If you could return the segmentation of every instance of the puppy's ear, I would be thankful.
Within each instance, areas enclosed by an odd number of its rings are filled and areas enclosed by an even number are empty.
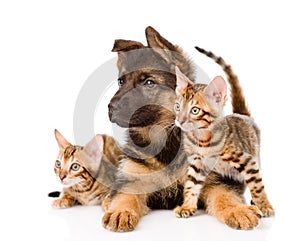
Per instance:
[[[159,34],[153,27],[149,26],[145,29],[147,41],[149,47],[154,48],[159,48],[168,50],[172,51],[176,51],[176,47],[171,43]]]
[[[145,31],[146,35],[147,42],[149,47],[151,48],[161,56],[168,64],[172,64],[174,62],[173,59],[173,52],[177,51],[178,52],[175,46],[159,34],[155,29],[150,26],[148,26]]]
[[[137,41],[127,40],[117,39],[116,41],[115,39],[114,45],[112,51],[112,52],[129,51],[131,50],[143,48],[144,46],[143,44]]]
[[[174,45],[159,34],[155,29],[150,26],[149,26],[145,29],[148,46],[151,48],[161,56],[167,63],[171,65],[171,70],[175,72],[175,66],[178,66],[187,77],[192,80],[194,79],[194,68],[192,63],[190,59],[185,55],[180,47],[176,45]]]
[[[131,50],[135,50],[139,49],[144,48],[144,45],[141,43],[137,41],[119,39],[115,40],[112,52],[118,52],[118,57],[117,66],[119,70],[120,73],[121,71],[121,66],[122,64],[126,59],[127,52]],[[123,70],[124,72],[124,69]]]

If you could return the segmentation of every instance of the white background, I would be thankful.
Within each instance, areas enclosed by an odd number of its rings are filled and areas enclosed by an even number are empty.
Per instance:
[[[295,196],[299,189],[299,107],[299,25],[300,19],[297,1],[212,1],[156,1],[138,2],[126,1],[36,1],[0,1],[0,86],[1,120],[0,130],[1,146],[1,196],[0,200],[1,240],[158,240],[167,238],[171,240],[283,240],[288,236],[290,240],[299,240],[298,223],[297,218],[299,214],[298,200]],[[46,196],[49,191],[61,189],[52,170],[58,149],[53,134],[54,127],[58,129],[73,142],[73,113],[77,96],[86,79],[104,62],[116,56],[111,50],[114,39],[121,38],[141,41],[146,44],[144,30],[147,25],[153,26],[170,41],[179,45],[212,77],[223,73],[210,60],[201,56],[192,46],[198,45],[224,57],[239,76],[251,111],[262,131],[262,171],[267,192],[276,210],[276,217],[262,220],[261,224],[255,231],[235,231],[218,222],[215,218],[200,212],[198,216],[185,220],[176,219],[171,211],[155,211],[142,219],[135,232],[123,234],[116,234],[105,230],[100,223],[103,213],[99,207],[83,207],[64,210],[53,210],[50,206],[51,200]],[[110,133],[112,128],[107,116],[106,103],[102,103],[95,115],[95,133]]]

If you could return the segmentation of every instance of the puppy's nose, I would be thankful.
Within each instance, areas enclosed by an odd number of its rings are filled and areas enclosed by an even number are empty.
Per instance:
[[[108,105],[109,110],[114,108],[114,105],[110,102]]]
[[[109,118],[111,122],[112,120],[112,118],[115,107],[115,105],[111,103],[110,102],[108,106]]]

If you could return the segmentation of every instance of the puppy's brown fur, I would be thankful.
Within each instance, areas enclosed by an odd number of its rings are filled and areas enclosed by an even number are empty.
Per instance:
[[[113,51],[118,53],[119,84],[120,88],[112,99],[109,105],[109,114],[111,121],[122,127],[128,127],[128,140],[123,151],[126,155],[120,166],[117,180],[114,186],[114,190],[111,194],[111,201],[103,218],[103,227],[117,232],[133,230],[138,223],[139,219],[151,209],[156,208],[172,209],[182,203],[183,185],[187,168],[186,154],[182,151],[180,129],[173,126],[175,117],[173,113],[176,80],[174,71],[176,65],[189,79],[194,80],[194,69],[192,64],[179,47],[174,45],[161,36],[158,32],[151,27],[147,27],[146,32],[148,47],[139,42],[127,40],[115,40]],[[232,227],[245,229],[255,227],[259,219],[254,211],[244,204],[242,196],[245,188],[244,183],[239,183],[227,177],[222,177],[215,173],[210,173],[204,186],[199,206],[204,206],[209,213],[215,216],[222,222]]]

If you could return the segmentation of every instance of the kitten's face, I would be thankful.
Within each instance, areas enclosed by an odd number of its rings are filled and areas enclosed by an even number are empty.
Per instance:
[[[59,181],[65,186],[72,186],[81,182],[85,180],[85,178],[86,174],[84,174],[86,171],[83,166],[82,163],[77,154],[79,150],[83,148],[76,146],[69,145],[71,146],[69,146],[60,150],[59,154],[55,162],[54,170]]]
[[[216,117],[211,113],[215,112],[212,107],[210,103],[206,100],[204,91],[202,90],[207,86],[203,85],[196,84],[188,89],[183,95],[178,96],[177,100],[174,106],[174,108],[176,115],[175,124],[179,127],[184,131],[189,131],[202,128],[207,128]]]
[[[209,127],[213,121],[217,118],[222,114],[222,110],[226,100],[226,93],[227,89],[226,84],[223,78],[219,76],[215,78],[210,82],[208,86],[201,84],[195,84],[190,81],[184,74],[183,75],[177,67],[176,70],[176,74],[177,82],[176,91],[177,99],[174,108],[176,116],[175,123],[180,128],[184,131],[191,131],[197,129],[204,129]]]
[[[59,146],[59,154],[55,162],[54,170],[58,179],[63,185],[68,187],[72,186],[76,184],[83,183],[92,179],[94,174],[95,176],[100,166],[103,150],[103,137],[100,135],[96,135],[85,147],[75,146],[69,142],[55,129],[55,135],[57,142]]]

